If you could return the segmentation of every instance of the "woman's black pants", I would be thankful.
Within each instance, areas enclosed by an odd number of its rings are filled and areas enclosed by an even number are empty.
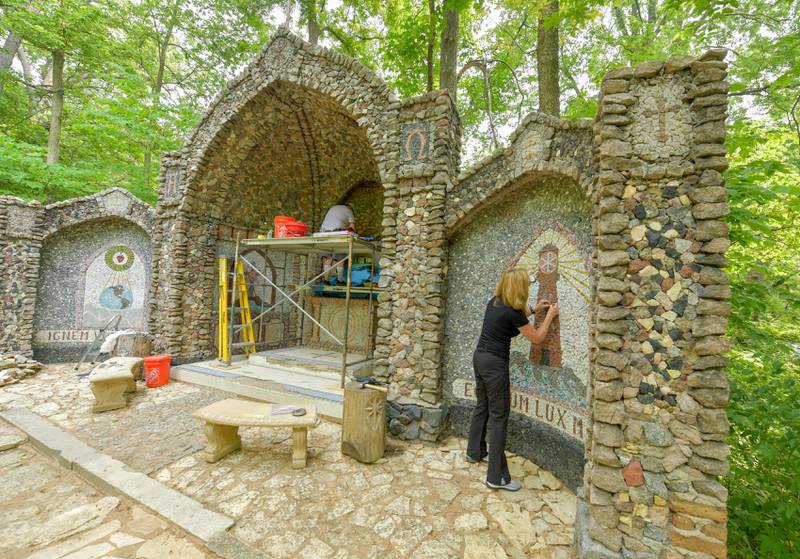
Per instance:
[[[508,360],[488,352],[476,351],[473,357],[475,380],[475,391],[477,403],[473,413],[468,440],[467,455],[472,459],[478,461],[487,455],[486,437],[488,428],[489,435],[488,466],[487,481],[493,484],[507,483],[511,478],[505,455],[505,447],[510,409],[510,381]]]

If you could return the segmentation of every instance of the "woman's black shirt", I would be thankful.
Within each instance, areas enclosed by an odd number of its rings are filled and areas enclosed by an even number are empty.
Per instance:
[[[507,306],[493,297],[488,303],[485,312],[481,334],[478,341],[477,350],[491,353],[507,360],[509,356],[511,339],[519,334],[519,328],[530,322],[523,312]]]

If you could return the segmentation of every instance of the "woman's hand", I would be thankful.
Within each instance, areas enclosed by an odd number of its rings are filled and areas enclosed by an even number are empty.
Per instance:
[[[534,313],[539,312],[545,310],[549,307],[550,307],[550,303],[547,299],[543,299],[537,303],[533,310]]]
[[[559,312],[558,303],[554,303],[549,306],[547,313],[547,316],[554,318],[559,315]]]

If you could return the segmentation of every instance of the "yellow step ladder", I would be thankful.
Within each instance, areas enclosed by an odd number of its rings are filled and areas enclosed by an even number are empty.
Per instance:
[[[228,272],[228,257],[219,257],[219,307],[218,330],[218,359],[230,365],[232,349],[237,348],[243,348],[246,356],[256,351],[255,339],[244,271],[244,264],[237,257],[235,268],[235,273]],[[228,277],[234,276],[232,284],[232,299],[238,299],[238,307],[234,306],[228,296]],[[236,324],[235,317],[236,310],[239,310],[240,323]],[[238,332],[240,332],[240,342],[232,342]]]

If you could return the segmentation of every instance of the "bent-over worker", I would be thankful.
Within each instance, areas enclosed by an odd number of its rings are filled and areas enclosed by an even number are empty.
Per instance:
[[[532,310],[528,305],[530,281],[529,272],[523,268],[514,268],[504,272],[496,286],[495,293],[486,306],[482,329],[473,358],[477,403],[472,416],[467,449],[467,462],[489,461],[486,483],[489,488],[516,491],[522,487],[518,480],[512,480],[505,455],[505,447],[510,409],[510,384],[509,361],[511,339],[521,333],[532,343],[541,343],[547,335],[551,322],[558,314],[558,306],[542,299]],[[547,315],[538,327],[530,322],[528,317],[547,307]],[[488,451],[486,442],[487,426],[490,434],[490,443]]]
[[[320,228],[320,232],[349,231],[354,231],[354,213],[351,207],[347,205],[334,205],[328,210]]]

